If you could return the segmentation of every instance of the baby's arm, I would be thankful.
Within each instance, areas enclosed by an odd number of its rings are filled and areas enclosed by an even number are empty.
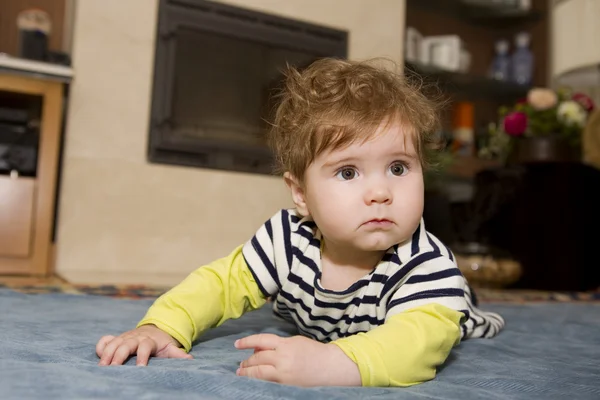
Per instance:
[[[188,352],[191,348],[192,342],[208,329],[218,326],[227,320],[238,318],[245,312],[259,308],[266,303],[266,299],[260,290],[245,262],[240,246],[229,256],[218,260],[207,266],[199,268],[178,285],[162,296],[152,305],[143,319],[138,323],[138,327],[147,324],[152,324],[174,337],[183,347]]]
[[[453,346],[459,342],[460,336],[459,323],[464,314],[450,309],[439,304],[429,304],[391,316],[384,324],[366,333],[361,333],[326,344],[300,336],[286,338],[270,334],[259,334],[246,337],[237,341],[235,345],[239,349],[253,349],[255,353],[241,364],[237,374],[253,378],[300,386],[387,386],[409,386],[434,378],[437,366],[444,362]]]
[[[387,281],[398,286],[387,302],[386,320],[384,324],[365,333],[361,333],[335,341],[345,354],[358,365],[363,386],[407,386],[417,384],[434,378],[438,367],[445,361],[453,347],[459,343],[461,335],[461,323],[468,315],[468,306],[465,299],[465,281],[453,260],[436,253],[424,253],[411,263],[421,262],[411,267],[410,262]]]
[[[445,361],[451,350],[460,340],[460,322],[465,314],[438,304],[430,304],[418,307],[390,316],[384,324],[366,333],[361,333],[334,341],[346,355],[350,359],[356,363],[359,369],[363,386],[408,386],[424,382],[435,377],[437,367]]]
[[[445,361],[453,347],[459,343],[461,335],[461,324],[468,316],[468,305],[465,299],[465,280],[453,260],[436,252],[422,254],[409,262],[386,282],[387,285],[395,285],[396,289],[386,303],[386,318],[384,324],[365,333],[361,333],[335,341],[349,358],[358,365],[363,386],[407,386],[417,384],[435,378],[436,368]]]
[[[227,257],[218,260],[193,272],[179,284],[155,301],[135,330],[127,332],[117,337],[104,337],[98,342],[97,351],[101,365],[120,364],[126,360],[127,356],[135,354],[142,355],[147,359],[149,355],[166,357],[184,354],[191,349],[192,342],[208,329],[219,325],[229,319],[240,317],[244,312],[256,309],[265,304],[266,298],[259,288],[243,257],[240,246]],[[178,349],[181,353],[175,351],[161,352],[169,344],[175,349],[182,346],[185,351]],[[145,364],[143,359],[137,361]],[[153,332],[149,336],[148,331]]]

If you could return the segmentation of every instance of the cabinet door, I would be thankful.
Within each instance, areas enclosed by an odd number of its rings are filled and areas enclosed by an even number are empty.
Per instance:
[[[0,176],[0,257],[30,257],[32,247],[34,198],[35,186],[35,180],[31,178],[11,178],[7,176]]]

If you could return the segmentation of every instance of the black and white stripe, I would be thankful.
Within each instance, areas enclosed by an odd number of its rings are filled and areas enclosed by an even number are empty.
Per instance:
[[[465,317],[462,327],[463,338],[476,337],[492,337],[502,329],[504,322],[499,315],[479,310],[472,302],[470,289],[456,265],[451,251],[438,239],[426,231],[422,221],[409,242],[390,248],[373,271],[344,291],[327,290],[320,285],[320,255],[321,234],[312,220],[299,217],[294,210],[282,210],[264,224],[243,248],[243,255],[262,292],[269,297],[274,297],[273,309],[276,315],[295,324],[302,334],[324,342],[366,331],[382,324],[391,316],[422,305],[436,303],[464,313]]]

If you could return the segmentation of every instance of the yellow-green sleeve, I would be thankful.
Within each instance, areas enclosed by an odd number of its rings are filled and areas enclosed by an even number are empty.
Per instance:
[[[363,386],[409,386],[433,379],[436,373],[436,368],[446,360],[452,348],[460,342],[460,323],[465,314],[438,304],[427,304],[389,317],[384,324],[365,333],[360,333],[333,341],[358,366]]]
[[[215,261],[194,271],[179,284],[157,299],[137,326],[152,324],[169,334],[179,342],[186,351],[190,351],[193,341],[208,329],[218,326],[227,320],[240,317],[244,312],[257,309],[266,303],[266,299],[260,290],[242,255],[242,246],[238,246],[229,256]]]

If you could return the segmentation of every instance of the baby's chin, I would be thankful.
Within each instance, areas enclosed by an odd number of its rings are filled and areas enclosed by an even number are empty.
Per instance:
[[[398,242],[391,240],[382,241],[365,242],[359,243],[356,247],[363,251],[370,252],[384,252],[388,250],[395,245],[399,243]]]

